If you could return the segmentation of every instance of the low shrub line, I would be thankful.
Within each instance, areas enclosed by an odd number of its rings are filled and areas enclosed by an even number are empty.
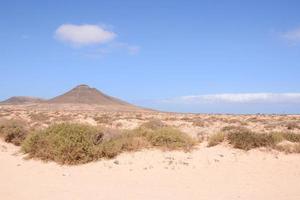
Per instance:
[[[38,158],[44,160],[51,160],[61,164],[80,164],[89,162],[103,158],[112,158],[123,152],[140,150],[146,148],[156,147],[167,150],[190,150],[195,144],[194,140],[186,134],[176,129],[169,127],[150,127],[143,125],[136,129],[129,131],[125,131],[112,137],[106,136],[106,130],[93,127],[87,125],[64,123],[53,125],[46,129],[29,135],[22,144],[22,150],[32,158]]]
[[[190,151],[198,142],[186,134],[177,129],[167,126],[159,120],[153,119],[143,124],[139,127],[133,130],[126,130],[122,131],[95,127],[88,125],[72,123],[68,123],[54,124],[43,130],[33,131],[29,129],[25,122],[13,120],[0,121],[0,137],[6,141],[21,146],[22,151],[27,154],[29,158],[36,158],[47,161],[51,160],[61,164],[81,164],[105,158],[112,158],[123,152],[136,151],[147,148],[158,148],[164,150],[179,150]],[[265,147],[279,150],[288,153],[300,153],[300,135],[292,132],[282,133],[283,132],[263,133],[257,133],[243,127],[237,126],[228,126],[208,138],[208,147],[217,145],[225,141],[229,143],[232,147],[245,150],[249,150],[254,148]]]

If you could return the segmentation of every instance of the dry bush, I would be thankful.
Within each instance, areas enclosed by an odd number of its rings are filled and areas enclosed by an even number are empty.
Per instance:
[[[213,135],[208,138],[208,147],[215,146],[223,142],[225,138],[225,134],[223,132],[219,132]]]
[[[97,123],[102,124],[111,124],[113,120],[113,118],[111,116],[104,114],[103,115],[94,117],[94,119]]]
[[[187,121],[188,122],[192,121],[192,118],[188,117],[183,117],[179,120]]]
[[[254,116],[256,117],[251,117],[246,120],[247,122],[258,123],[262,123],[266,121],[265,119],[261,119],[261,118]]]
[[[299,144],[300,140],[300,134],[292,133],[293,132],[288,132],[284,134],[283,135],[284,139],[288,140],[286,141],[294,142],[298,142]]]
[[[12,113],[8,113],[2,112],[0,110],[1,114],[0,112],[0,117],[3,117],[8,116]]]
[[[158,119],[152,119],[150,120],[149,121],[142,124],[141,126],[142,128],[153,129],[153,130],[156,129],[162,128],[167,126],[160,120]]]
[[[283,152],[288,153],[300,153],[300,144],[298,143],[294,144],[296,143],[286,143],[284,144],[280,144],[276,146],[276,149]]]
[[[204,127],[206,126],[206,123],[200,119],[195,119],[192,124],[193,126]]]
[[[225,123],[232,124],[242,124],[246,122],[242,122],[238,119],[232,118],[227,119],[229,118],[221,118],[219,119]]]
[[[101,158],[112,158],[123,152],[128,151],[137,151],[141,149],[149,147],[149,144],[146,138],[130,133],[124,133],[116,137],[114,137],[108,140],[103,141],[100,145],[95,148],[95,154],[99,160],[100,157]]]
[[[32,113],[28,116],[30,116],[31,120],[40,122],[45,121],[47,121],[49,118],[50,117],[43,113]]]
[[[289,130],[300,129],[300,123],[296,122],[287,122],[285,125],[285,127]]]
[[[2,137],[6,142],[13,143],[13,144],[18,146],[21,145],[21,144],[26,137],[29,132],[27,125],[24,121],[16,120],[4,120],[0,122],[0,137]]]
[[[238,149],[249,150],[254,148],[263,147],[274,147],[276,143],[275,139],[273,138],[271,134],[261,133],[255,133],[249,130],[245,129],[239,129],[241,130],[232,131],[228,134],[227,138],[230,144],[232,144],[234,148],[240,148]]]
[[[226,126],[221,129],[221,132],[227,133],[236,132],[245,132],[249,130],[250,129],[245,128],[247,127],[240,126],[236,126],[230,125],[231,126]]]
[[[175,117],[167,117],[163,120],[168,121],[176,121],[178,119]]]
[[[141,114],[137,114],[136,113],[135,118],[139,120],[143,120],[143,115]]]
[[[59,114],[56,118],[55,116],[55,121],[67,122],[72,120],[73,119],[72,115],[64,114],[60,115]]]

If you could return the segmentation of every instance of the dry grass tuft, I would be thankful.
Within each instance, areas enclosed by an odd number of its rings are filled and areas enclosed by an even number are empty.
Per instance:
[[[208,138],[208,147],[215,146],[221,143],[225,140],[225,134],[223,132],[219,132],[213,135]]]

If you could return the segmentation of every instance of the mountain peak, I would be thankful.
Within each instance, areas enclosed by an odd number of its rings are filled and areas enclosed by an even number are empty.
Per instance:
[[[93,89],[91,87],[85,84],[81,84],[77,86],[73,89],[77,89],[75,88],[80,89]]]
[[[59,103],[63,104],[67,103],[78,104],[88,104],[107,105],[120,105],[131,106],[130,104],[116,98],[107,95],[94,88],[92,88],[86,84],[82,84],[77,86],[69,91],[48,101],[50,103]]]

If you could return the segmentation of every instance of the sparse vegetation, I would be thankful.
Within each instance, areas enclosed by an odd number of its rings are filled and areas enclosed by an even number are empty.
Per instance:
[[[67,123],[50,125],[49,127],[42,130],[31,133],[26,123],[13,120],[3,120],[0,124],[0,137],[7,142],[10,142],[16,145],[22,145],[22,149],[30,157],[38,158],[44,160],[51,160],[63,164],[80,164],[104,158],[112,158],[123,152],[136,151],[147,148],[158,148],[164,150],[183,150],[187,151],[192,149],[194,145],[204,140],[208,141],[208,147],[217,145],[223,142],[228,142],[232,147],[247,150],[260,147],[265,147],[279,150],[288,153],[300,153],[300,135],[297,126],[298,118],[277,122],[275,118],[268,122],[261,123],[262,119],[258,116],[250,120],[247,128],[241,125],[247,118],[241,119],[237,117],[215,116],[186,116],[173,119],[186,121],[185,126],[198,126],[198,139],[194,139],[179,130],[164,123],[160,119],[167,119],[162,116],[151,115],[144,117],[139,114],[127,114],[124,116],[131,117],[142,118],[149,121],[132,130],[121,130],[108,128],[104,128],[108,124],[114,124],[110,127],[129,127],[125,122],[113,120],[117,114],[99,113],[59,113],[49,114],[42,112],[34,112],[30,111],[25,116],[30,116],[31,127],[34,127],[42,121],[44,126],[38,126],[38,128],[43,128],[48,126],[46,122],[55,122],[62,117],[66,117],[66,121],[72,121],[72,117],[78,119],[82,119],[84,115],[94,118],[103,128],[93,127],[88,125]],[[204,128],[210,126],[224,126],[222,129],[211,136],[211,131]],[[271,123],[273,127],[267,130],[262,128]],[[249,129],[253,127],[253,123],[260,123],[257,128]],[[23,117],[24,113],[17,112],[21,115],[15,118]],[[125,119],[123,114],[120,118]],[[219,122],[212,125],[210,125],[215,122]]]

